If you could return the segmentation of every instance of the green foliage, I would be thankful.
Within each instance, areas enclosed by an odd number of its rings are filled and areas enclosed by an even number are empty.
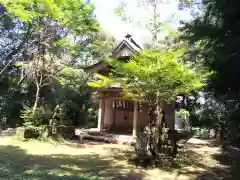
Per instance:
[[[21,58],[29,63],[29,57],[33,55],[32,52],[37,52],[31,59],[32,62],[37,56],[41,57],[41,67],[46,68],[47,64],[56,65],[56,61],[63,58],[66,64],[73,60],[72,56],[76,59],[85,56],[85,54],[91,54],[92,48],[88,49],[84,48],[80,49],[75,47],[93,47],[93,38],[99,29],[98,23],[93,15],[93,7],[90,3],[86,3],[82,1],[74,0],[60,0],[62,1],[48,0],[26,1],[24,0],[18,1],[2,1],[7,15],[13,19],[17,19],[18,24],[26,24],[29,29],[29,36],[30,36],[28,49],[20,49],[12,48],[18,52],[24,50],[24,55],[28,55]],[[75,52],[80,50],[84,52],[78,53]],[[41,43],[32,43],[37,41]],[[36,51],[41,49],[45,51]],[[36,62],[32,64],[36,66]]]
[[[21,120],[19,118],[21,112],[20,111],[22,107],[22,102],[26,100],[26,97],[24,93],[21,93],[20,89],[18,88],[17,81],[12,76],[12,75],[7,76],[9,77],[4,77],[0,83],[0,90],[1,88],[0,97],[1,101],[0,106],[0,121],[1,127],[11,127],[13,128],[21,124]]]
[[[192,128],[192,131],[193,137],[201,138],[205,138],[203,139],[208,138],[209,138],[210,132],[208,128],[201,128],[197,127],[199,128]]]
[[[190,123],[190,118],[189,120],[190,115],[189,111],[188,111],[184,109],[180,109],[180,110],[175,111],[175,127],[176,129],[176,125],[180,125],[180,127],[177,127],[185,131],[190,131],[191,128]],[[177,122],[178,121],[180,122]]]
[[[67,120],[75,125],[83,124],[88,120],[87,110],[92,107],[91,98],[86,92],[85,80],[86,76],[79,67],[80,62],[88,54],[88,59],[93,57],[97,52],[94,39],[99,30],[99,26],[93,14],[93,6],[89,3],[80,0],[39,0],[35,1],[17,0],[10,1],[0,0],[0,24],[1,38],[4,42],[1,46],[0,54],[2,60],[0,66],[1,70],[0,75],[0,83],[1,89],[0,98],[2,102],[0,105],[2,124],[14,127],[18,124],[33,129],[40,130],[42,124],[48,124],[54,113],[54,108],[59,106],[62,113],[56,113],[56,118],[62,117],[62,120]]]
[[[92,107],[89,108],[87,113],[88,115],[88,120],[86,124],[87,127],[89,128],[93,128],[97,127],[98,115],[98,109],[96,105],[94,106],[93,104]]]
[[[238,21],[237,17],[239,16],[240,3],[238,1],[216,0],[202,0],[201,13],[190,22],[184,24],[183,28],[181,28],[182,35],[182,39],[184,39],[191,42],[193,48],[188,53],[189,57],[189,61],[200,63],[211,70],[215,72],[210,81],[208,87],[210,91],[213,91],[218,100],[223,100],[227,99],[231,100],[235,100],[239,98],[239,93],[240,87],[238,82],[239,72],[239,47],[238,30],[239,29],[235,28]],[[193,5],[199,1],[195,0],[190,3]]]
[[[74,122],[73,123],[75,126],[84,125],[91,119],[93,118],[92,115],[87,111],[95,107],[91,101],[91,97],[86,88],[87,75],[82,71],[84,70],[73,68],[64,68],[61,72],[57,78],[57,79],[61,86],[56,89],[53,95],[54,100],[55,98],[55,103],[60,105],[64,110],[65,112],[64,119],[70,119]]]
[[[211,127],[219,123],[224,123],[225,133],[230,139],[239,138],[239,112],[239,94],[240,90],[239,79],[240,72],[239,55],[240,54],[239,47],[240,40],[239,39],[239,30],[237,27],[239,23],[239,15],[240,5],[239,1],[215,0],[203,0],[200,4],[198,12],[194,17],[192,21],[184,23],[184,26],[180,29],[182,34],[181,38],[191,43],[191,48],[187,53],[187,60],[196,64],[196,66],[201,65],[215,72],[214,73],[209,80],[208,86],[205,90],[213,94],[213,98],[209,100],[213,102],[209,106],[209,104],[203,106],[199,114],[198,122],[196,124],[199,126],[206,126]],[[195,0],[183,1],[187,7],[193,8],[195,5],[201,1]]]
[[[33,138],[38,138],[39,136],[39,132],[31,128],[22,127],[18,127],[16,133],[17,138],[21,140],[23,140]]]
[[[86,76],[78,65],[89,64],[88,60],[100,55],[102,50],[106,53],[109,46],[112,46],[113,41],[109,38],[105,38],[105,34],[98,34],[99,26],[93,14],[93,6],[89,3],[76,0],[69,0],[57,1],[53,0],[41,1],[27,1],[23,0],[17,1],[1,1],[0,10],[0,36],[3,41],[0,46],[0,56],[2,60],[0,64],[0,85],[1,89],[0,98],[2,103],[0,105],[1,127],[14,127],[24,125],[31,127],[39,127],[38,123],[45,124],[51,119],[54,109],[58,104],[64,113],[60,116],[77,126],[86,124],[90,118],[92,122],[96,122],[95,113],[88,115],[88,109],[91,108],[96,112],[95,107],[91,102],[91,96],[86,91],[85,80]],[[31,107],[36,105],[35,114],[43,113],[40,118],[31,117],[32,113],[25,111],[24,106]],[[21,113],[25,120],[20,118]],[[104,42],[103,46],[100,45]]]
[[[77,90],[83,87],[84,87],[87,76],[82,69],[75,68],[73,67],[66,66],[61,70],[62,71],[58,73],[58,77],[56,77],[56,80],[60,83],[62,87],[66,87],[75,90]]]
[[[35,114],[32,113],[32,108],[26,107],[24,107],[24,109],[22,111],[20,118],[22,118],[24,122],[23,125],[25,127],[28,129],[31,129],[38,132],[40,131],[42,123],[42,111],[41,113],[40,109],[37,109]]]
[[[146,128],[146,133],[149,145],[149,150],[156,164],[159,159],[160,154],[165,152],[164,148],[169,145],[168,130],[165,126],[165,122],[163,120],[160,108],[160,101],[164,100],[165,101],[170,102],[174,100],[178,94],[185,93],[189,93],[204,86],[207,79],[210,74],[203,69],[195,69],[189,64],[184,63],[182,58],[185,52],[184,47],[179,49],[148,50],[140,52],[128,61],[124,62],[112,59],[106,59],[107,63],[113,68],[111,73],[107,76],[97,74],[88,84],[91,86],[100,88],[115,84],[122,88],[126,96],[135,100],[148,102],[149,108],[149,127]],[[176,139],[170,139],[172,148],[169,153],[173,155],[176,154]]]
[[[119,84],[124,90],[127,96],[136,99],[147,99],[147,95],[153,92],[159,92],[162,99],[169,101],[175,98],[176,95],[180,93],[187,93],[204,86],[206,79],[210,74],[203,69],[191,69],[189,64],[184,64],[181,59],[181,57],[185,51],[183,47],[182,49],[176,49],[178,50],[171,49],[155,51],[156,50],[147,50],[140,53],[133,57],[129,62],[125,63],[118,61],[110,59],[105,60],[113,67],[112,74],[108,77],[104,77],[100,75],[96,76],[102,80],[93,80],[89,82],[89,85],[96,87],[98,86],[100,87],[105,86],[111,83]]]
[[[157,48],[161,49],[163,47],[170,47],[174,45],[174,40],[178,35],[178,33],[175,28],[170,27],[170,22],[171,22],[175,23],[173,18],[174,14],[170,15],[171,16],[167,19],[162,17],[162,7],[163,1],[155,0],[137,0],[131,3],[135,4],[136,14],[138,14],[138,16],[134,16],[128,13],[132,11],[131,7],[130,2],[125,0],[121,0],[118,6],[115,10],[116,15],[120,17],[125,23],[129,23],[140,27],[151,34],[152,42],[149,43],[150,47],[153,48]],[[163,38],[164,33],[165,34],[167,35]],[[146,17],[146,13],[148,14]]]
[[[40,28],[37,19],[45,18],[49,18],[57,21],[63,26],[72,28],[73,33],[79,34],[83,32],[90,31],[96,31],[98,25],[96,21],[94,21],[92,16],[93,8],[90,4],[86,4],[80,0],[60,0],[62,1],[54,0],[25,0],[1,0],[0,2],[6,7],[10,15],[26,22],[34,24],[38,28]]]
[[[89,36],[89,39],[78,42],[77,41],[75,45],[73,48],[72,54],[73,58],[73,62],[83,67],[85,67],[93,64],[98,62],[99,58],[102,58],[103,56],[107,56],[111,55],[113,49],[115,45],[115,39],[112,37],[111,37],[105,32],[101,30],[100,32],[95,33],[91,36]]]
[[[181,109],[175,113],[179,114],[177,115],[184,116],[188,116],[189,117],[190,116],[189,111],[188,111],[184,109]]]

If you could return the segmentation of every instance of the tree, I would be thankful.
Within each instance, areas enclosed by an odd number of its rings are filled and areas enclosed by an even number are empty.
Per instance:
[[[29,41],[32,31],[32,26],[27,25],[29,24],[24,23],[17,19],[15,19],[9,16],[5,7],[1,5],[0,6],[0,36],[1,40],[0,47],[0,56],[1,60],[0,67],[0,80],[2,80],[3,76],[8,74],[4,72],[6,72],[8,68],[12,65],[14,61],[16,61],[19,57],[24,48],[28,48],[26,46],[27,44],[31,44]]]
[[[107,61],[113,68],[112,72],[108,77],[100,75],[96,75],[101,79],[100,83],[98,80],[90,80],[89,85],[93,87],[104,87],[111,83],[119,84],[125,93],[125,96],[134,100],[149,102],[149,118],[150,120],[148,129],[148,133],[150,144],[150,151],[155,160],[157,161],[162,150],[164,144],[167,139],[167,130],[165,127],[165,123],[162,117],[163,101],[171,102],[180,93],[188,93],[205,85],[204,82],[209,74],[203,70],[197,69],[191,69],[189,64],[184,64],[182,59],[181,59],[185,51],[184,47],[180,49],[147,50],[141,52],[132,58],[126,63],[108,58]]]
[[[239,53],[240,55],[239,46],[239,20],[236,18],[239,16],[240,4],[238,1],[217,0],[204,0],[200,3],[196,0],[192,0],[188,5],[192,6],[196,6],[196,4],[200,4],[199,12],[202,12],[195,16],[193,20],[189,22],[185,22],[180,30],[182,39],[187,41],[191,44],[192,48],[187,54],[188,56],[188,60],[198,65],[201,65],[215,72],[209,80],[209,83],[205,90],[207,92],[213,93],[214,97],[213,102],[222,105],[225,112],[223,112],[225,117],[223,121],[228,132],[236,132],[236,128],[238,127],[236,119],[239,106],[239,96],[240,88],[238,80],[240,70],[239,67]],[[233,110],[235,111],[230,111],[229,104]],[[214,121],[218,121],[217,117]],[[189,6],[185,6],[187,9]]]
[[[85,67],[93,64],[98,62],[103,56],[109,56],[113,49],[115,44],[115,40],[114,38],[109,36],[107,33],[102,30],[100,30],[100,31],[96,33],[90,38],[86,42],[84,38],[82,43],[81,41],[74,46],[73,58],[73,62],[81,67]]]
[[[182,39],[189,41],[192,45],[192,49],[189,53],[189,60],[194,61],[199,64],[200,63],[211,70],[215,72],[214,77],[213,75],[209,84],[209,90],[213,90],[215,95],[220,99],[224,98],[233,100],[235,99],[239,99],[239,92],[240,88],[237,78],[239,75],[239,67],[238,56],[239,52],[238,47],[239,43],[238,38],[238,19],[236,19],[239,13],[240,5],[238,1],[231,1],[231,2],[223,0],[218,1],[214,0],[203,0],[201,10],[203,13],[194,18],[194,20],[184,24],[183,28],[181,28],[182,35]],[[191,4],[195,4],[199,1],[192,1]]]
[[[40,125],[46,124],[45,120],[49,121],[53,116],[54,109],[59,110],[61,109],[63,117],[77,122],[72,124],[80,124],[76,121],[82,120],[87,118],[78,116],[87,116],[85,112],[93,105],[89,101],[91,97],[85,92],[85,76],[79,68],[79,61],[82,61],[86,54],[93,56],[98,53],[96,46],[95,38],[98,37],[99,26],[93,14],[93,5],[80,1],[71,0],[57,1],[27,1],[23,0],[19,1],[10,1],[0,0],[1,4],[0,22],[1,38],[5,43],[1,43],[1,77],[0,86],[3,87],[0,94],[1,102],[0,108],[3,119],[15,125],[13,118],[21,121],[17,124],[22,124],[24,114],[32,117],[36,115],[41,115],[37,120]],[[25,107],[30,107],[30,111],[24,111]],[[20,112],[22,112],[22,116],[20,118]]]
[[[31,36],[33,27],[32,27],[25,23],[19,20],[9,16],[7,10],[1,3],[0,8],[0,53],[0,60],[1,58],[0,67],[0,85],[1,89],[0,96],[1,101],[0,106],[1,115],[0,122],[5,128],[7,124],[11,127],[14,127],[22,121],[19,118],[20,111],[22,107],[23,102],[27,102],[28,98],[25,93],[24,88],[20,89],[18,84],[19,78],[21,71],[19,68],[15,67],[14,62],[18,60],[22,57],[23,50],[28,48],[31,44]]]
[[[183,56],[187,45],[183,42],[173,43],[178,36],[178,33],[170,28],[161,18],[160,13],[161,13],[159,8],[162,2],[158,0],[139,0],[138,2],[142,10],[147,10],[149,13],[148,19],[142,23],[137,21],[137,23],[148,30],[152,37],[152,46],[146,51],[141,52],[135,57],[125,64],[112,60],[106,61],[116,70],[112,71],[114,75],[107,78],[99,75],[99,78],[103,80],[100,84],[94,81],[89,84],[92,86],[104,86],[109,83],[119,83],[128,96],[132,97],[133,99],[144,100],[149,103],[149,119],[150,119],[148,131],[150,151],[156,161],[158,160],[159,156],[163,149],[162,148],[167,139],[167,132],[165,128],[165,123],[163,120],[163,104],[161,102],[174,100],[177,95],[184,94],[199,88],[205,84],[201,83],[206,79],[209,74],[204,72],[200,69],[194,68],[191,63],[187,64],[183,63]],[[126,7],[127,7],[124,0],[116,10],[116,12],[125,22],[136,23],[135,19],[127,14]],[[159,35],[166,29],[168,33],[167,37],[164,42],[159,40]],[[173,149],[173,154],[176,154],[176,145],[175,143]]]
[[[137,18],[134,16],[129,15],[128,10],[128,4],[126,1],[122,0],[118,7],[117,7],[115,11],[118,16],[125,22],[129,23],[134,24],[146,30],[146,33],[150,33],[152,39],[149,42],[151,48],[157,48],[168,47],[172,45],[173,45],[173,41],[176,36],[177,36],[177,32],[169,26],[169,22],[173,22],[174,20],[173,15],[171,15],[170,19],[172,20],[163,19],[161,15],[161,10],[160,8],[162,4],[165,4],[160,0],[137,0],[136,3],[138,8],[142,15],[143,16],[137,16]],[[162,36],[163,34],[163,37],[159,37]]]
[[[25,53],[28,55],[26,60],[27,68],[24,72],[27,74],[22,76],[24,77],[30,75],[34,84],[36,85],[36,96],[32,112],[34,115],[39,102],[39,95],[42,88],[50,83],[51,83],[53,77],[57,75],[63,68],[63,66],[69,64],[72,59],[64,59],[65,63],[60,59],[67,55],[67,56],[71,56],[72,47],[79,41],[77,39],[84,37],[88,39],[92,32],[96,32],[98,27],[97,24],[92,15],[92,9],[90,5],[85,5],[82,1],[66,0],[64,2],[52,1],[4,1],[4,4],[10,14],[16,17],[22,21],[31,24],[36,27],[35,31],[34,44]],[[75,6],[71,6],[73,2]]]

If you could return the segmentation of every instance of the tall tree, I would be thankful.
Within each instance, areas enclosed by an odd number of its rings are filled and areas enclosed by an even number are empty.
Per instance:
[[[191,69],[189,65],[183,63],[182,57],[185,51],[185,47],[180,49],[149,50],[141,52],[131,59],[126,63],[117,60],[107,59],[107,61],[113,68],[112,74],[108,77],[97,74],[101,81],[91,80],[88,85],[95,87],[104,87],[111,83],[119,84],[125,93],[125,96],[134,100],[148,102],[149,106],[149,124],[148,131],[150,151],[157,162],[159,156],[162,152],[163,144],[166,143],[167,137],[167,131],[163,117],[161,104],[165,101],[170,102],[180,93],[187,93],[205,85],[204,82],[209,74],[203,70],[197,69]]]
[[[44,116],[48,116],[47,121],[53,116],[48,114],[58,107],[57,111],[64,108],[64,116],[79,123],[79,119],[87,119],[81,116],[86,116],[86,112],[91,104],[87,100],[91,97],[84,92],[84,86],[85,79],[84,75],[79,69],[79,61],[83,61],[87,54],[94,57],[98,52],[96,45],[100,41],[94,41],[98,36],[99,26],[93,13],[93,6],[89,3],[82,1],[72,0],[54,1],[56,0],[38,1],[15,0],[11,1],[0,0],[1,6],[0,11],[1,51],[1,67],[0,65],[1,77],[0,83],[1,91],[0,96],[1,102],[0,106],[1,116],[3,120],[15,123],[13,119],[21,120],[20,113],[24,106],[31,107],[29,111],[23,111],[22,116],[26,115],[31,116],[40,114],[37,112],[43,110]],[[43,122],[41,118],[38,123],[39,125]],[[68,92],[72,95],[67,96]]]
[[[222,105],[225,112],[221,112],[220,118],[216,118],[216,122],[220,119],[220,122],[225,124],[224,129],[225,127],[231,136],[234,134],[239,137],[237,131],[239,131],[239,113],[240,87],[238,82],[238,78],[240,74],[239,61],[239,57],[240,53],[239,48],[239,21],[237,17],[240,15],[240,1],[214,0],[204,0],[200,2],[196,0],[192,0],[186,4],[185,8],[190,8],[200,3],[200,13],[196,14],[193,20],[184,24],[183,28],[180,29],[182,33],[182,39],[187,40],[192,46],[191,50],[188,53],[188,60],[193,62],[197,65],[201,65],[206,67],[215,72],[212,77],[211,77],[206,91],[213,92],[215,98],[213,102],[217,99],[216,103]]]
[[[70,0],[58,1],[21,1],[2,1],[9,14],[17,19],[35,27],[34,36],[34,42],[29,49],[25,50],[26,57],[25,60],[27,64],[27,68],[25,68],[23,78],[30,75],[33,81],[32,81],[36,86],[36,96],[32,112],[34,114],[38,105],[40,92],[43,87],[50,84],[52,80],[63,68],[63,66],[71,63],[71,57],[74,45],[80,42],[79,39],[84,38],[86,42],[92,35],[94,33],[98,31],[98,25],[92,14],[93,11],[92,6],[81,1]]]
[[[148,11],[150,14],[144,23],[138,23],[143,27],[148,29],[152,38],[152,50],[143,53],[143,55],[138,55],[125,66],[120,64],[113,66],[122,77],[126,78],[126,82],[122,79],[119,81],[123,88],[133,92],[130,94],[139,95],[143,95],[149,103],[149,117],[150,121],[149,126],[149,139],[152,154],[157,158],[161,150],[163,142],[167,139],[167,133],[165,129],[165,124],[163,121],[163,110],[164,108],[161,102],[172,100],[181,92],[184,94],[190,92],[187,90],[195,90],[203,85],[201,83],[208,75],[208,73],[204,73],[200,77],[198,73],[200,70],[190,66],[193,64],[182,64],[184,59],[183,54],[184,49],[187,48],[185,43],[179,42],[176,44],[173,43],[178,34],[177,32],[169,28],[168,24],[164,22],[161,16],[160,6],[162,5],[162,1],[158,0],[139,0],[138,3],[140,7],[144,11]],[[116,12],[121,16],[124,21],[133,22],[135,19],[129,16],[126,10],[126,4],[123,0],[122,3]],[[163,41],[159,40],[159,35],[165,31],[167,31],[167,38]],[[191,67],[196,74],[192,76]],[[183,58],[178,61],[177,58]],[[176,147],[174,143],[174,152]],[[154,61],[157,64],[153,64]],[[122,70],[123,74],[120,73]]]
[[[13,62],[17,60],[21,54],[24,48],[26,48],[27,44],[30,44],[29,40],[31,37],[32,30],[32,26],[25,23],[20,20],[10,17],[6,9],[3,5],[0,5],[0,36],[1,40],[0,47],[0,57],[1,61],[0,66],[0,82],[3,77],[4,73],[7,75],[7,73],[5,73],[10,66],[14,63]]]
[[[164,3],[160,0],[136,0],[137,8],[142,12],[142,16],[134,16],[130,15],[128,7],[128,2],[127,2],[123,0],[116,9],[116,13],[123,21],[137,26],[142,28],[147,31],[146,32],[146,33],[150,33],[151,37],[151,39],[148,44],[151,44],[151,47],[156,48],[161,48],[163,47],[172,45],[173,38],[177,35],[176,31],[171,28],[170,29],[169,23],[174,21],[173,14],[171,14],[171,20],[165,19],[164,20],[161,13],[161,7]]]
[[[112,51],[114,47],[115,43],[115,39],[112,37],[106,32],[102,30],[100,30],[100,31],[96,33],[90,38],[86,41],[84,38],[79,42],[78,42],[74,48],[73,55],[73,63],[80,66],[81,67],[85,67],[93,64],[98,62],[103,56],[109,56]]]
[[[19,118],[20,111],[22,107],[23,102],[29,101],[26,96],[24,88],[22,89],[19,88],[18,83],[21,72],[21,70],[14,65],[14,62],[22,58],[24,53],[22,52],[26,49],[32,44],[31,36],[32,37],[33,28],[30,24],[30,26],[22,21],[14,18],[14,17],[9,16],[7,9],[1,4],[0,7],[0,52],[0,86],[1,90],[0,95],[1,101],[0,105],[1,117],[1,124],[5,126],[7,124],[13,127],[20,123]]]
[[[235,100],[239,99],[240,85],[239,87],[238,79],[240,70],[239,67],[239,37],[239,21],[237,18],[239,14],[240,4],[238,1],[216,0],[203,0],[201,4],[201,11],[198,15],[194,20],[184,24],[183,28],[181,28],[182,34],[182,38],[185,39],[191,43],[193,48],[189,52],[189,60],[194,61],[198,64],[202,64],[215,72],[214,76],[212,76],[209,86],[210,90],[213,90],[216,96],[220,100],[226,99]],[[194,5],[199,3],[197,0],[195,1],[191,1],[190,5]]]

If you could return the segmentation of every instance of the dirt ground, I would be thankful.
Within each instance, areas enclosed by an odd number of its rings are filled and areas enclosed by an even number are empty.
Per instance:
[[[207,141],[191,138],[185,146],[181,148],[173,166],[164,166],[161,168],[145,168],[134,165],[130,160],[134,152],[133,148],[127,145],[107,144],[103,143],[86,141],[78,142],[66,142],[62,143],[48,142],[42,142],[34,140],[23,142],[10,137],[0,137],[0,179],[20,180],[21,179],[58,179],[103,180],[161,180],[191,180],[196,179],[200,180],[209,179],[213,179],[239,180],[239,164],[238,160],[240,156],[239,149],[230,145],[222,147],[212,141]]]

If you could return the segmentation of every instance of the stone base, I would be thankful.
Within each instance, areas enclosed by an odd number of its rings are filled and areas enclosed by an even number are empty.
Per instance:
[[[88,140],[104,142],[108,143],[125,144],[130,145],[134,145],[136,142],[136,138],[131,135],[121,134],[114,134],[110,133],[100,132],[99,129],[75,129],[75,135],[78,136],[80,140]]]

